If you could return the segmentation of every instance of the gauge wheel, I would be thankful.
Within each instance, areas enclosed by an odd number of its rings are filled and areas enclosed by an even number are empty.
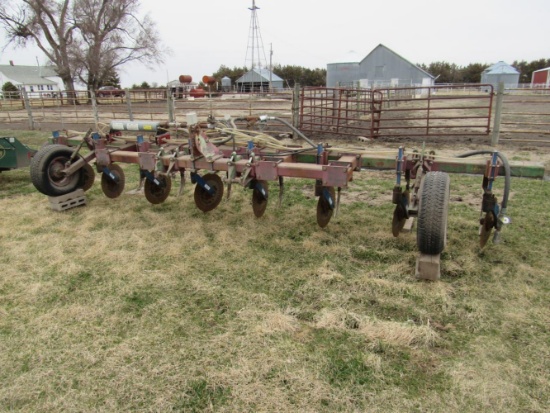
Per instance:
[[[318,225],[322,228],[326,227],[330,221],[334,211],[335,196],[335,192],[334,187],[323,187],[320,194],[317,205],[317,212],[316,216]],[[324,195],[324,189],[328,190],[332,199],[332,208],[329,202]]]
[[[450,190],[450,178],[448,174],[443,172],[428,172],[423,179],[421,185],[418,217],[417,224],[417,244],[419,251],[425,254],[436,255],[441,253],[445,246],[446,242],[448,211]]]
[[[221,178],[217,174],[209,173],[201,177],[209,187],[215,192],[212,195],[209,191],[198,184],[196,184],[194,194],[194,200],[197,207],[202,211],[206,213],[216,208],[222,200],[223,194],[223,184]]]
[[[255,216],[259,218],[264,214],[267,206],[268,198],[268,185],[267,181],[262,180],[260,181],[253,181],[252,205],[253,211]],[[260,185],[265,193],[264,196],[261,191],[257,188],[257,185]]]
[[[160,175],[155,178],[159,183],[152,182],[148,179],[145,180],[144,189],[144,193],[147,200],[152,204],[161,204],[166,200],[170,193],[172,184],[170,176],[164,175]]]
[[[67,194],[77,189],[80,179],[82,173],[80,168],[68,177],[61,172],[66,168],[67,163],[73,154],[73,150],[64,145],[53,144],[42,147],[32,158],[30,168],[31,181],[37,190],[48,196],[59,196]]]
[[[108,165],[108,168],[113,176],[110,176],[104,172],[101,178],[101,184],[102,190],[107,197],[113,199],[119,197],[122,193],[124,189],[125,183],[125,178],[124,173],[122,169],[119,165],[115,164]]]

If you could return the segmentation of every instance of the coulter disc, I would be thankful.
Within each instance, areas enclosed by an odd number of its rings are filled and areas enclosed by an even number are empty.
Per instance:
[[[171,178],[166,175],[160,175],[155,178],[159,183],[158,185],[148,179],[145,180],[144,189],[144,193],[147,200],[152,204],[160,204],[164,202],[170,194],[171,188]]]
[[[101,179],[101,185],[103,193],[109,198],[116,198],[121,195],[124,189],[125,183],[125,178],[124,173],[122,169],[118,164],[112,164],[107,167],[115,178],[114,180],[109,176],[103,172]]]
[[[400,236],[399,235],[405,224],[407,219],[406,216],[406,212],[403,206],[404,205],[398,204],[394,210],[392,222],[392,233],[394,237]]]
[[[218,206],[222,199],[223,195],[223,183],[220,177],[213,173],[208,173],[202,177],[206,183],[214,192],[213,196],[205,189],[198,184],[195,186],[194,197],[195,203],[198,208],[204,212],[208,212],[214,209]]]
[[[480,238],[480,247],[483,248],[486,244],[492,232],[495,222],[494,212],[487,212],[484,218],[481,219],[480,224],[479,234]]]
[[[268,182],[263,180],[261,181],[255,181],[252,196],[252,206],[254,214],[258,218],[262,216],[265,212],[267,206],[268,186]],[[265,197],[261,192],[255,185],[261,185],[265,193]]]
[[[317,205],[317,223],[321,228],[325,228],[329,223],[334,211],[335,203],[335,192],[334,187],[323,187],[323,191],[319,197]],[[329,191],[333,202],[332,209],[329,203],[325,197],[323,193],[325,188]]]
[[[79,179],[77,187],[85,191],[89,190],[93,186],[95,179],[95,173],[94,169],[90,164],[86,163],[81,169],[81,173]]]

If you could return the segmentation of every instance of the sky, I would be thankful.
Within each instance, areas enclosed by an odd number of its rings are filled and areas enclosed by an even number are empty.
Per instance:
[[[515,60],[530,61],[550,57],[549,29],[550,11],[550,0],[461,0],[457,1],[433,0],[256,0],[258,25],[265,53],[265,64],[269,65],[271,47],[273,64],[296,65],[311,68],[325,68],[328,63],[360,61],[379,44],[383,44],[414,64],[444,61],[464,66],[470,63],[494,63],[501,60],[511,64]],[[164,46],[172,50],[163,63],[150,68],[136,62],[123,67],[119,73],[123,88],[146,81],[151,84],[163,85],[183,74],[192,76],[194,81],[200,81],[203,75],[212,75],[222,64],[229,67],[250,65],[249,41],[252,0],[141,0],[141,12],[150,14],[156,23]],[[0,55],[0,64],[9,64],[10,60],[22,65],[46,64],[45,58],[38,48],[12,49],[8,47]],[[5,45],[4,35],[0,33],[0,44]]]

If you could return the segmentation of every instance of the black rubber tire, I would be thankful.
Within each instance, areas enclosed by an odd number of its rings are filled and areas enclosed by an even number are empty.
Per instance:
[[[268,201],[256,187],[256,183],[259,183],[264,189],[267,197],[268,193],[268,182],[264,180],[260,180],[253,183],[252,204],[253,210],[255,217],[260,218],[265,213]]]
[[[74,150],[64,145],[53,144],[42,147],[34,156],[31,161],[30,168],[31,181],[37,190],[48,196],[60,196],[71,192],[77,189],[81,174],[81,169],[69,176],[61,176],[58,172],[65,168],[65,164],[71,157]]]
[[[161,204],[167,199],[169,195],[171,190],[172,184],[170,176],[164,175],[160,175],[155,178],[159,181],[159,185],[156,184],[148,179],[145,180],[144,189],[144,193],[147,200],[152,204]]]
[[[108,176],[104,173],[102,173],[101,182],[102,191],[107,197],[112,199],[116,198],[120,196],[124,190],[125,184],[125,177],[124,173],[122,169],[119,165],[115,164],[108,165],[108,168],[112,174],[116,176],[119,182],[114,181]]]
[[[323,190],[321,190],[321,194],[319,196],[317,206],[317,210],[316,217],[318,225],[322,228],[326,227],[330,221],[333,215],[336,201],[335,195],[335,191],[334,187],[325,187],[328,189],[334,204],[332,209],[329,203],[326,199],[323,193]]]
[[[417,228],[417,244],[419,251],[425,254],[436,255],[441,253],[445,247],[447,230],[448,211],[450,192],[450,178],[448,174],[443,172],[428,172],[423,179],[420,189],[420,197]]]
[[[204,189],[198,184],[195,185],[194,198],[195,203],[198,208],[203,212],[207,212],[211,211],[217,207],[220,203],[222,199],[223,195],[224,188],[223,183],[220,177],[213,173],[206,173],[202,178],[210,187],[214,189],[214,195],[211,195],[208,191]]]
[[[81,169],[81,173],[77,187],[85,191],[89,190],[93,185],[95,181],[95,173],[94,169],[90,164],[86,163]]]

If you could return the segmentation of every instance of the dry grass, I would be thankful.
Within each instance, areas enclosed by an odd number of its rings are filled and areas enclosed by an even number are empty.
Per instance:
[[[442,257],[443,279],[433,284],[414,280],[415,234],[392,238],[390,228],[392,204],[383,202],[393,185],[392,174],[361,172],[349,192],[370,194],[375,202],[356,196],[342,205],[340,215],[323,231],[315,224],[315,201],[309,181],[289,181],[283,208],[276,209],[277,188],[272,187],[270,205],[264,217],[255,220],[251,210],[249,192],[235,187],[231,199],[207,215],[196,210],[189,185],[181,199],[171,195],[163,205],[150,206],[142,195],[125,195],[113,201],[104,197],[97,183],[88,194],[89,205],[61,213],[51,211],[46,198],[32,189],[26,170],[0,173],[0,204],[3,214],[0,236],[0,411],[133,411],[231,412],[284,411],[317,412],[350,411],[547,412],[550,390],[548,242],[550,215],[543,201],[550,196],[549,182],[513,180],[514,197],[508,210],[515,222],[503,232],[503,242],[479,252],[476,241],[479,204],[470,202],[479,191],[480,177],[452,176],[452,191],[469,201],[452,200],[448,246]],[[126,166],[128,190],[137,184],[135,167]]]

